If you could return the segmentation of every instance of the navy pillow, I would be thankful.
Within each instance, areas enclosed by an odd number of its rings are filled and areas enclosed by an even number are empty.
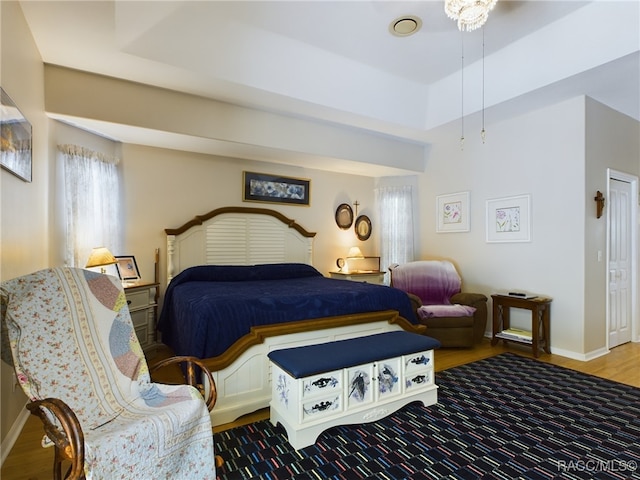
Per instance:
[[[191,267],[183,271],[174,278],[171,283],[175,285],[188,281],[210,281],[223,282],[246,281],[273,280],[292,278],[298,278],[318,276],[323,276],[320,272],[310,265],[299,263],[280,263],[276,264],[265,264],[244,266],[238,265],[206,265]]]

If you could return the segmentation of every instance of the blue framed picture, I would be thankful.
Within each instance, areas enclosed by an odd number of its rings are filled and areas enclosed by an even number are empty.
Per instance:
[[[308,206],[310,202],[310,180],[250,172],[243,172],[243,200],[249,202],[261,202],[300,205]]]
[[[116,268],[119,278],[123,281],[131,282],[132,281],[137,281],[141,279],[137,264],[134,256],[116,256]]]

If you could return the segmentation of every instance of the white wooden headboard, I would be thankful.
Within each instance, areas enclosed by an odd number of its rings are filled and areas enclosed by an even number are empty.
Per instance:
[[[164,229],[167,236],[167,282],[186,268],[199,265],[246,265],[290,262],[312,264],[313,254],[313,239],[316,234],[306,230],[294,221],[274,210],[248,207],[223,207],[198,216],[177,229]]]

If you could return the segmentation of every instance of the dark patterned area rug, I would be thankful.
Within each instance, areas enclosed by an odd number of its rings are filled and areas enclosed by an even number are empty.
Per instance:
[[[315,444],[297,451],[290,446],[283,428],[265,420],[214,435],[217,450],[226,462],[217,472],[220,479],[475,479],[482,478],[513,479],[619,479],[640,478],[637,464],[640,459],[640,389],[508,353],[437,373],[438,404],[428,407],[412,404],[375,423],[335,427],[324,432]]]

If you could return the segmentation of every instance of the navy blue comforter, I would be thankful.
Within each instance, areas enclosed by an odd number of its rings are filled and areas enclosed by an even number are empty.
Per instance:
[[[325,278],[313,267],[303,264],[272,264],[249,266],[205,266],[193,267],[182,272],[171,281],[165,295],[163,307],[158,322],[158,329],[162,334],[162,341],[173,349],[176,355],[191,355],[203,358],[208,358],[220,355],[237,340],[249,333],[252,326],[279,323],[357,313],[387,310],[397,310],[401,316],[413,323],[417,321],[407,294],[400,290],[385,286]]]

